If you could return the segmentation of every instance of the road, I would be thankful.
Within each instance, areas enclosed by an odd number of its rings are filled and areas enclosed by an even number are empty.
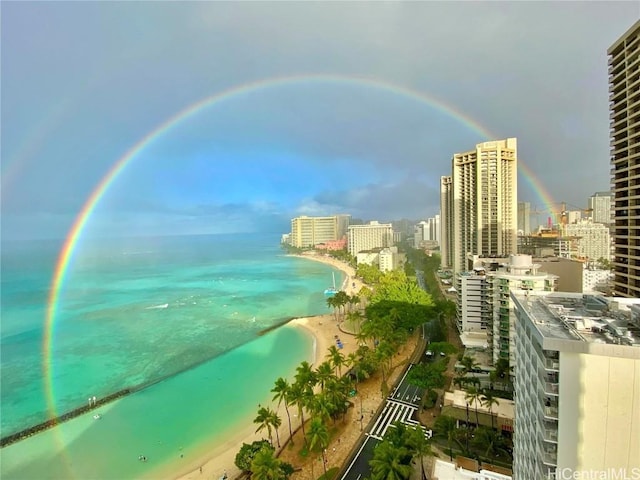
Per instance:
[[[340,480],[359,480],[370,475],[369,461],[373,458],[373,452],[376,445],[381,442],[388,428],[393,428],[392,423],[399,421],[411,427],[418,425],[417,413],[424,390],[408,383],[407,376],[413,365],[410,365],[399,383],[388,398],[382,411],[371,424],[369,431],[365,432],[366,438],[360,449],[343,475]],[[430,438],[433,433],[422,426],[426,438]]]

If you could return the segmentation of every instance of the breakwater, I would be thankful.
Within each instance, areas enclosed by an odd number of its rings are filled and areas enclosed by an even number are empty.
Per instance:
[[[92,405],[84,405],[58,416],[49,419],[45,421],[10,435],[0,438],[0,448],[1,448],[29,437],[76,417],[109,403],[119,398],[123,397],[132,393],[133,389],[126,388],[102,398],[98,399]]]

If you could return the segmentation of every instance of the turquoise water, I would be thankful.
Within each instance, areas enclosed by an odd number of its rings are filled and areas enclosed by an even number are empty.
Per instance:
[[[103,419],[95,420],[89,415],[0,450],[2,478],[133,478],[167,461],[174,461],[181,446],[186,461],[205,440],[220,439],[256,412],[257,404],[266,400],[277,376],[290,376],[300,361],[311,358],[311,340],[296,329],[287,326],[260,337],[259,332],[287,318],[327,312],[323,291],[332,275],[330,266],[281,255],[276,236],[201,236],[110,241],[106,244],[90,244],[76,254],[64,286],[52,337],[51,384],[57,413],[85,404],[89,396],[103,396],[129,386],[151,385],[104,408]],[[2,436],[45,419],[42,339],[48,287],[58,245],[3,245],[1,353]],[[146,465],[136,460],[142,452],[151,460]]]

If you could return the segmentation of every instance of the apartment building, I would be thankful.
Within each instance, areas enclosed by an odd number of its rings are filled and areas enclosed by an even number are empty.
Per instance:
[[[628,297],[640,297],[640,21],[638,21],[608,49],[609,81],[611,178],[614,230],[614,275],[613,288],[616,295]]]
[[[556,291],[558,276],[539,271],[540,264],[534,263],[530,255],[514,255],[504,258],[472,258],[473,270],[456,276],[458,314],[457,319],[462,341],[468,346],[473,346],[479,340],[478,333],[484,333],[491,361],[495,364],[499,359],[507,359],[511,365],[515,365],[515,319],[513,315],[513,304],[510,299],[510,291]],[[475,334],[471,340],[469,333]]]
[[[589,478],[631,478],[632,471],[640,472],[640,300],[568,293],[534,292],[510,292],[514,304],[516,336],[515,390],[514,479]],[[613,472],[626,472],[626,477],[607,476]]]
[[[531,216],[531,206],[529,202],[518,202],[517,208],[518,216],[517,227],[519,235],[529,235],[531,232],[530,220]]]
[[[444,270],[449,270],[453,268],[453,259],[454,247],[453,243],[454,233],[453,182],[452,176],[442,176],[440,182],[440,223],[441,223],[439,239],[441,259],[441,268]]]
[[[588,207],[591,212],[591,218],[594,223],[601,223],[606,225],[610,225],[612,221],[611,208],[611,192],[597,192],[590,196],[588,202]]]
[[[594,223],[589,220],[582,220],[575,223],[570,223],[562,227],[564,237],[576,238],[576,240],[573,244],[575,249],[572,253],[572,255],[584,260],[591,261],[596,261],[600,259],[610,260],[611,256],[611,237],[609,229],[606,225],[599,223]]]
[[[376,221],[372,221],[368,224],[364,225],[350,225],[348,229],[348,250],[351,255],[356,256],[359,252],[371,250],[378,248],[385,248],[393,246],[393,232],[391,224],[382,224]]]
[[[476,145],[475,149],[467,152],[455,154],[452,159],[452,212],[443,211],[443,203],[451,202],[451,195],[448,190],[449,186],[445,183],[447,176],[441,179],[441,221],[446,214],[450,217],[446,219],[452,235],[447,235],[447,255],[451,257],[453,271],[457,273],[465,270],[465,261],[468,254],[478,254],[482,256],[499,255],[508,255],[516,252],[517,246],[517,141],[515,138],[485,142]]]

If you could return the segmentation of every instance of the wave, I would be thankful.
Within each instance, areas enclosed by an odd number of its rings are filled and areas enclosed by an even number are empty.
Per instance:
[[[169,304],[167,303],[159,305],[158,305],[146,307],[145,309],[164,309],[168,308]]]

